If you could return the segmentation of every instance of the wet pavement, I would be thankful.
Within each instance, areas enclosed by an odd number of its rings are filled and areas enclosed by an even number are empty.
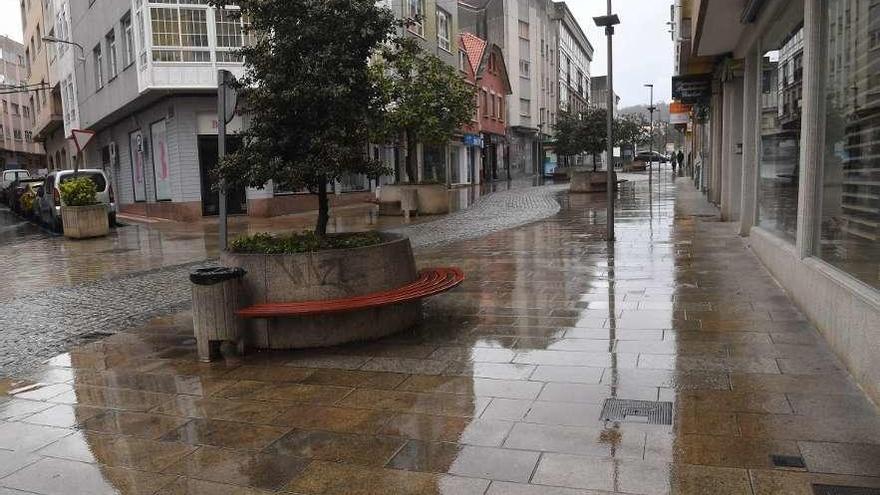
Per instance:
[[[376,342],[311,351],[259,353],[206,365],[197,362],[190,314],[184,309],[76,348],[31,371],[16,373],[0,383],[0,494],[87,494],[486,494],[493,495],[698,494],[811,495],[813,484],[880,487],[880,416],[815,331],[733,232],[685,179],[673,182],[666,171],[650,193],[644,180],[631,183],[621,192],[616,245],[604,243],[604,196],[556,194],[561,211],[545,219],[441,246],[426,245],[416,250],[419,265],[459,265],[469,277],[460,288],[426,302],[424,324],[412,330]],[[803,461],[803,467],[777,467],[777,460]],[[617,400],[638,401],[612,411]]]
[[[21,220],[0,207],[0,273],[6,275],[0,285],[0,329],[0,376],[18,373],[79,343],[90,341],[145,322],[152,316],[166,314],[188,305],[191,296],[187,277],[191,269],[218,256],[217,220],[208,218],[196,223],[157,222],[143,223],[122,219],[127,225],[114,229],[107,238],[71,241]],[[460,239],[471,238],[552,215],[560,209],[554,197],[561,187],[550,185],[535,188],[532,180],[518,180],[450,190],[453,213],[442,216],[423,216],[406,221],[401,217],[378,216],[378,207],[372,203],[332,209],[330,230],[336,232],[382,229],[407,233],[414,246],[448,243]],[[274,232],[308,229],[314,225],[314,212],[270,218],[230,217],[230,238],[243,233]]]

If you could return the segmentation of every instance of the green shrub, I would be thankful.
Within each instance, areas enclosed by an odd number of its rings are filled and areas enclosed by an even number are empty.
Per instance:
[[[66,206],[87,206],[97,204],[97,191],[95,183],[89,177],[77,177],[63,181],[59,186],[62,203]]]
[[[237,253],[254,254],[289,254],[313,252],[321,250],[355,248],[375,245],[383,242],[380,234],[376,232],[368,232],[337,234],[331,234],[321,238],[311,231],[301,233],[281,234],[259,233],[235,238],[230,245],[230,250]]]

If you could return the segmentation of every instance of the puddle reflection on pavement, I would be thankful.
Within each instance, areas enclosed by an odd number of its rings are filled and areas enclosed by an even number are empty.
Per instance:
[[[684,178],[674,183],[665,170],[650,192],[645,181],[632,182],[620,194],[617,241],[611,249],[604,241],[604,195],[559,195],[564,209],[552,218],[447,246],[416,251],[419,265],[459,264],[469,277],[459,289],[426,301],[424,323],[415,329],[378,341],[310,351],[258,352],[209,364],[197,363],[190,312],[181,312],[73,349],[35,371],[0,382],[0,486],[40,494],[80,493],[241,494],[519,494],[584,495],[591,493],[654,494],[811,494],[811,483],[880,487],[880,417],[830,352],[826,344],[740,242],[729,225],[693,216],[704,207]],[[771,461],[774,455],[803,457],[806,469],[777,469]],[[608,399],[636,400],[609,418]],[[672,406],[671,425],[655,413],[665,402]]]

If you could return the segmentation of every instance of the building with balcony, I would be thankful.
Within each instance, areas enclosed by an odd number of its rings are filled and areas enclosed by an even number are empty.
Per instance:
[[[673,81],[673,96],[692,107],[687,129],[688,170],[709,198],[719,206],[722,219],[731,222],[748,241],[748,245],[829,342],[836,355],[875,401],[880,401],[880,337],[876,323],[880,317],[880,144],[880,0],[677,0],[673,9],[677,46],[677,77]]]
[[[545,143],[551,137],[560,109],[560,65],[567,55],[572,62],[573,79],[566,81],[566,88],[575,87],[574,93],[589,91],[589,62],[592,57],[592,48],[568,10],[562,3],[548,0],[459,0],[459,21],[463,29],[499,46],[508,64],[512,93],[508,98],[507,115],[509,149],[508,153],[509,167],[513,176],[525,176],[539,174],[546,152]],[[578,70],[583,74],[580,89],[577,85]],[[561,47],[567,51],[568,55],[560,53]]]
[[[22,0],[21,5],[25,54],[24,58],[27,75],[27,83],[31,91],[28,97],[28,105],[33,116],[32,132],[34,140],[42,143],[47,156],[55,156],[55,152],[63,148],[66,140],[53,140],[52,136],[62,125],[63,114],[60,87],[57,80],[53,79],[49,69],[50,52],[54,50],[54,44],[45,42],[43,38],[54,32],[54,17],[49,10],[55,1]],[[47,164],[50,169],[71,167],[77,158],[77,154],[64,152],[62,164],[57,164],[55,159],[47,160]]]
[[[218,213],[219,198],[213,187],[210,171],[217,161],[217,70],[226,69],[239,77],[243,72],[242,64],[233,51],[244,43],[242,19],[228,10],[212,8],[206,2],[133,0],[121,2],[69,0],[70,39],[82,47],[84,56],[75,59],[73,64],[58,62],[58,77],[63,82],[65,134],[75,127],[96,131],[96,135],[85,151],[86,164],[109,172],[121,211],[125,213],[187,221]],[[229,192],[230,213],[246,213],[252,200],[258,204],[266,192],[237,190]],[[230,126],[232,132],[242,127],[237,117]]]
[[[594,50],[582,29],[564,2],[554,2],[554,8],[553,21],[556,33],[557,45],[557,61],[559,86],[558,91],[558,111],[581,112],[586,110],[591,94],[590,65],[592,61]]]
[[[45,167],[45,156],[41,146],[34,141],[32,132],[35,116],[29,104],[31,93],[25,89],[27,82],[27,72],[24,45],[5,36],[0,36],[0,170],[7,169],[23,168],[36,171]]]

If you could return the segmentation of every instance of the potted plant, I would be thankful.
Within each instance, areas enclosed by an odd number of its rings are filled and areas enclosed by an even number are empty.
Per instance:
[[[89,177],[74,177],[62,182],[59,186],[62,205],[61,209],[64,237],[79,239],[105,236],[109,234],[109,224],[107,210],[107,206],[97,201],[97,192],[95,183]]]

